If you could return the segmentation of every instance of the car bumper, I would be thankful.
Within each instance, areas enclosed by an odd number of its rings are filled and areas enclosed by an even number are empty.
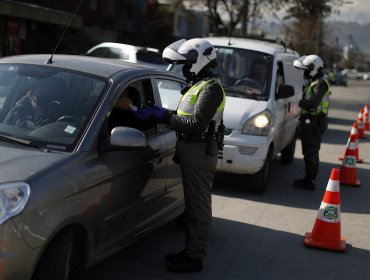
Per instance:
[[[225,137],[223,151],[219,153],[216,171],[223,172],[241,174],[253,174],[259,171],[262,167],[265,161],[269,145],[268,137],[264,136],[241,135],[239,131],[234,130],[232,134]]]
[[[0,226],[0,271],[1,279],[12,280],[27,280],[31,279],[32,275],[33,267],[40,249],[33,249],[27,246],[27,245],[22,238],[18,230],[14,225],[12,221],[8,221],[1,225]]]

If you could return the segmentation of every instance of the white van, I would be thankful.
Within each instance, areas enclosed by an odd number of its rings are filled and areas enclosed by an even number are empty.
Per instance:
[[[301,72],[293,66],[293,61],[299,57],[298,53],[280,44],[264,41],[241,38],[215,37],[204,38],[209,41],[216,49],[219,62],[219,75],[227,95],[224,113],[224,123],[226,127],[223,151],[220,152],[218,160],[217,171],[222,172],[248,175],[243,180],[250,191],[261,193],[266,190],[269,168],[273,156],[280,154],[282,163],[289,164],[293,162],[296,139],[296,131],[299,115],[298,103],[302,96],[303,80]],[[262,63],[265,68],[265,76],[259,81],[255,73],[260,67]]]

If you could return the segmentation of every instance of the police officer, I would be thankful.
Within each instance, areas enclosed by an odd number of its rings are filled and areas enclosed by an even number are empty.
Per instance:
[[[315,190],[315,180],[318,173],[319,163],[319,152],[323,134],[327,127],[328,122],[327,117],[329,106],[329,100],[330,90],[328,81],[323,78],[323,61],[318,55],[309,55],[307,56],[303,56],[294,61],[294,65],[295,67],[303,70],[303,74],[306,81],[303,91],[303,97],[298,104],[301,108],[300,113],[300,132],[302,147],[302,152],[304,156],[305,168],[305,178],[294,181],[294,187],[312,190]]]
[[[197,38],[185,41],[184,39],[174,42],[163,50],[163,60],[173,64],[183,64],[182,71],[189,84],[189,88],[184,94],[178,106],[177,114],[173,114],[161,107],[154,107],[155,119],[169,123],[169,127],[177,132],[178,139],[176,145],[176,157],[181,168],[185,201],[185,224],[186,236],[184,249],[177,253],[167,255],[166,259],[168,263],[167,270],[173,272],[181,273],[201,271],[203,267],[202,258],[206,257],[212,217],[211,204],[211,193],[217,160],[218,149],[216,136],[221,134],[219,130],[225,104],[225,93],[220,83],[212,74],[211,69],[217,65],[215,49],[207,40]]]

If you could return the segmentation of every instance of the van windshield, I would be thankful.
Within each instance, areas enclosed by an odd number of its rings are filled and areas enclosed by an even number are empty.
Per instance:
[[[272,55],[260,52],[250,50],[216,46],[218,66],[213,71],[221,81],[224,87],[226,95],[229,96],[244,98],[250,98],[260,100],[267,100],[269,96],[269,92],[272,70]],[[168,69],[181,75],[182,65],[174,65]]]

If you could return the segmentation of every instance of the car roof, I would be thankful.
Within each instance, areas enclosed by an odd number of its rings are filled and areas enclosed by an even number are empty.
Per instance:
[[[54,55],[52,58],[52,63],[46,63],[51,56],[50,54],[38,54],[34,55],[21,55],[4,57],[0,59],[0,63],[8,63],[27,64],[48,66],[83,72],[107,78],[121,71],[130,69],[145,70],[153,72],[162,72],[169,73],[155,68],[139,64],[127,62],[117,59],[110,59],[78,55]]]
[[[221,46],[225,47],[245,49],[262,52],[270,54],[273,54],[277,52],[288,52],[295,53],[293,50],[289,49],[286,50],[282,44],[275,43],[268,41],[252,39],[232,37],[207,37],[206,40],[215,46]]]

